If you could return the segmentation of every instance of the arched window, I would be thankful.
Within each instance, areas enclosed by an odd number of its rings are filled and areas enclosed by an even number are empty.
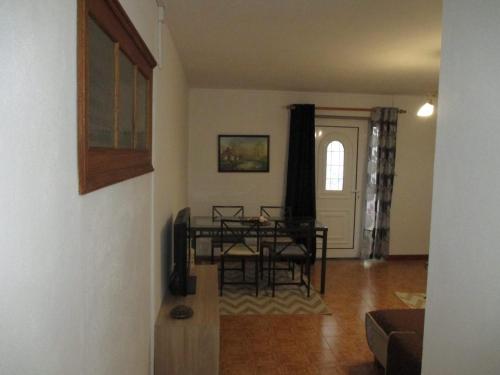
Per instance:
[[[325,190],[330,191],[343,191],[344,165],[344,147],[341,142],[335,140],[329,143],[327,147],[326,154],[326,169]]]

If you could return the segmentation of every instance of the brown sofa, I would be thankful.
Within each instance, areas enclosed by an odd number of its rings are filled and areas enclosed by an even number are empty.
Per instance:
[[[395,310],[379,310],[368,312],[365,318],[366,334],[368,344],[376,359],[385,369],[385,375],[419,375],[421,371],[421,365],[423,334],[425,309],[397,309]]]

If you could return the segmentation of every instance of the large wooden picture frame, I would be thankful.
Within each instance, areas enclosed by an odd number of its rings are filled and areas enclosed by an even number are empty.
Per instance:
[[[81,195],[121,181],[153,171],[151,158],[152,152],[152,97],[153,69],[156,65],[156,61],[122,7],[117,0],[78,0],[78,142],[79,190]]]
[[[269,135],[218,135],[218,172],[269,172]]]

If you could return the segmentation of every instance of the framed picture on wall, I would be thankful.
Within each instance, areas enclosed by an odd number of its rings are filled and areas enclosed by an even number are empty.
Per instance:
[[[152,160],[152,116],[153,70],[156,65],[156,61],[124,10],[118,0],[97,1],[93,0],[78,0],[78,139],[79,193],[85,194],[106,186],[153,171]]]
[[[269,135],[218,135],[218,172],[269,172]]]

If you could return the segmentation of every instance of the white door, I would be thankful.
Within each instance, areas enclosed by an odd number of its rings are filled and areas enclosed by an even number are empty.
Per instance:
[[[330,120],[322,120],[322,126],[316,126],[316,195],[317,220],[328,226],[328,257],[359,257],[359,246],[361,209],[362,201],[360,188],[364,182],[366,161],[367,122],[348,120]],[[318,241],[318,250],[321,248]]]

